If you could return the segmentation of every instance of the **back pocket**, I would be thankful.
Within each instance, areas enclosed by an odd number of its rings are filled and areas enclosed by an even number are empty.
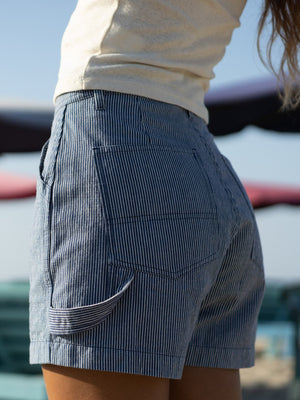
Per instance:
[[[141,271],[150,272],[163,276],[177,277],[188,270],[211,261],[217,256],[219,248],[219,230],[216,207],[211,186],[198,154],[192,150],[173,147],[121,145],[98,147],[93,149],[106,218],[108,223],[113,262],[119,265],[130,266]]]

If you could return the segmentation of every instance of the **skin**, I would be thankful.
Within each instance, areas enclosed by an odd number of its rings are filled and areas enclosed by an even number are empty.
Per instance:
[[[49,400],[221,400],[242,400],[241,394],[239,374],[239,370],[230,370],[209,368],[187,367],[184,368],[182,379],[178,380],[151,377],[139,375],[108,372],[88,370],[50,365],[43,365],[43,372]]]

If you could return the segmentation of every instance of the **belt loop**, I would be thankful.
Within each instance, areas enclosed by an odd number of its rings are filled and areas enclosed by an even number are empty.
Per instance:
[[[190,120],[192,118],[192,114],[190,110],[186,110],[187,115]]]
[[[104,110],[105,108],[104,91],[100,89],[96,89],[98,90],[94,90],[94,94],[95,110]]]

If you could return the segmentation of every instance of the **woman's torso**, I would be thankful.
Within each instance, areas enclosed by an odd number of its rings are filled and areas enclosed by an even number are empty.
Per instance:
[[[233,29],[239,26],[239,18],[247,0],[79,0],[63,38],[59,78],[55,92],[55,97],[65,92],[86,89],[101,89],[135,94],[182,106],[208,121],[208,115],[204,103],[204,95],[209,86],[209,80],[214,77],[213,68],[223,56],[227,45],[230,41]]]

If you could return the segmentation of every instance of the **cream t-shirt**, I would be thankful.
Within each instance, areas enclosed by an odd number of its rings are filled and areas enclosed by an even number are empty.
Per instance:
[[[209,87],[209,81],[214,77],[213,68],[223,57],[225,48],[230,41],[234,28],[239,27],[239,19],[247,0],[79,0],[62,39],[60,71],[54,97],[66,92],[85,89],[102,89],[139,95],[178,105],[191,111],[208,121],[208,113],[204,103],[204,95]]]

